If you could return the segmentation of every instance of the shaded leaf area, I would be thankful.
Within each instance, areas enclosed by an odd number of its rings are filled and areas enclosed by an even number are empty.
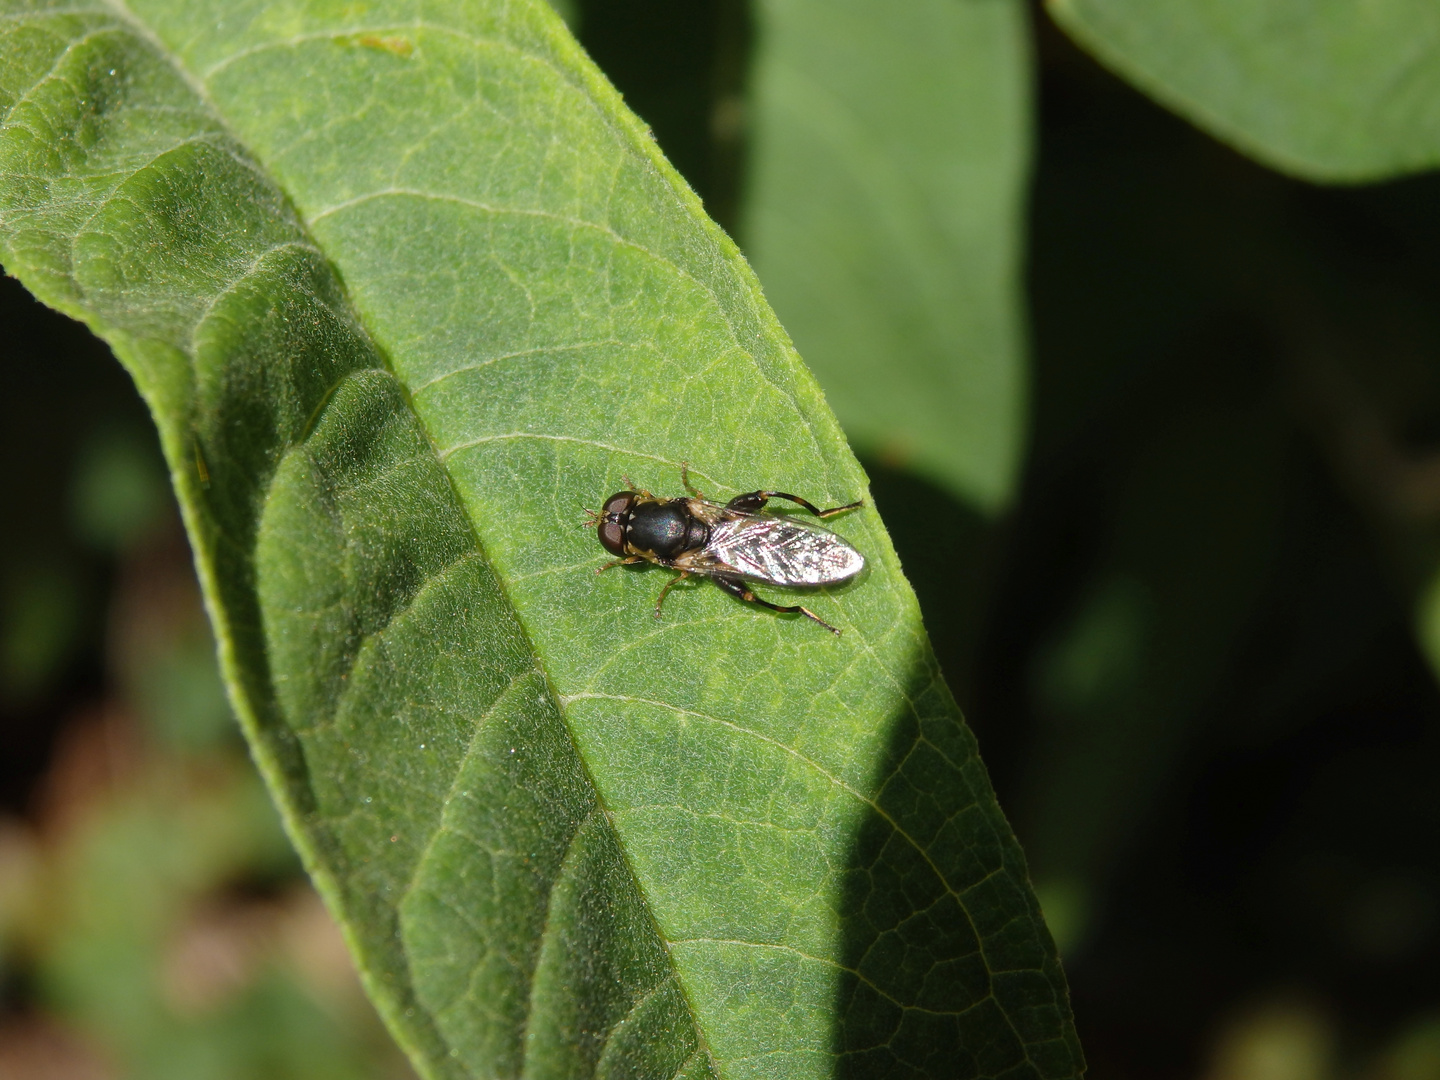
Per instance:
[[[1213,135],[1274,168],[1320,182],[1374,180],[1433,167],[1440,162],[1440,11],[1425,0],[1193,0],[1158,5],[1141,0],[1049,0],[1049,9],[1059,23],[1087,49],[1141,89]]]
[[[856,2],[766,0],[758,5],[757,46],[752,80],[753,128],[742,236],[770,299],[822,384],[846,431],[863,451],[912,467],[984,511],[992,512],[1012,497],[1024,442],[1027,386],[1019,277],[1024,189],[1030,139],[1029,43],[1025,9],[1011,0],[964,3],[930,0],[891,10]]]
[[[137,4],[138,26],[103,11],[12,6],[0,55],[0,254],[41,298],[95,327],[125,361],[158,419],[245,728],[315,879],[341,919],[381,1010],[427,1075],[577,1076],[1074,1075],[1080,1063],[1058,963],[970,736],[938,673],[885,532],[869,511],[840,525],[872,561],[857,587],[811,601],[845,638],[748,610],[711,588],[675,590],[664,623],[651,619],[656,574],[591,574],[601,554],[579,520],[628,474],[656,491],[674,488],[680,460],[714,496],[772,482],[833,502],[863,493],[863,476],[744,265],[544,6],[278,10]]]

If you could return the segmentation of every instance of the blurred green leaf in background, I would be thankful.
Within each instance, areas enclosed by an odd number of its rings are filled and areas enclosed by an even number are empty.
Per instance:
[[[1440,163],[1440,10],[1425,0],[1194,0],[1159,4],[1141,0],[1047,0],[1057,20],[1094,54],[1162,103],[1267,165],[1319,181],[1374,181],[1434,167]]]
[[[1024,199],[1031,140],[1030,49],[1025,8],[1015,0],[925,0],[892,8],[866,1],[762,0],[757,7],[748,185],[740,236],[779,315],[822,384],[845,429],[861,452],[913,468],[987,514],[1009,502],[1018,478],[1026,428],[1028,386],[1020,282]]]

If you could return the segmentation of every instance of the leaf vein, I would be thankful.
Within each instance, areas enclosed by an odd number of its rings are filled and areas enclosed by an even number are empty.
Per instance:
[[[599,816],[605,821],[597,801],[584,817],[577,822],[567,841],[565,851],[556,874],[545,894],[546,911],[536,941],[534,956],[536,964],[554,930],[555,907],[553,901],[556,890],[565,879],[567,873],[573,873],[572,860],[575,854],[577,841],[591,820]],[[531,1021],[542,1006],[535,999],[536,986],[532,968],[529,982],[527,1006],[519,1042],[520,1046],[528,1046],[531,1041],[529,1037]]]
[[[244,270],[215,292],[199,313],[191,333],[192,355],[198,355],[199,350],[198,337],[217,305],[249,278],[255,275],[267,259],[275,253],[284,249],[292,249],[310,252],[323,260],[324,255],[312,244],[302,239],[292,239],[275,243],[255,255]]]
[[[624,1015],[609,1027],[600,1043],[596,1059],[597,1063],[603,1059],[605,1050],[617,1035],[630,1021],[639,1010],[670,984],[673,976],[665,975],[636,999]]]
[[[644,343],[632,343],[612,338],[558,345],[545,345],[492,356],[447,371],[415,385],[411,391],[412,397],[417,397],[432,387],[450,378],[497,364],[504,361],[532,356],[608,346],[639,348],[649,347],[653,350],[655,346]]]
[[[123,32],[124,28],[117,22],[113,22],[109,25],[100,27],[72,40],[60,51],[51,65],[35,82],[16,98],[0,123],[0,131],[10,127],[11,118],[18,109],[32,100],[34,94],[54,77],[60,68],[73,52],[95,38],[111,33]]]
[[[487,443],[515,439],[536,439],[585,445],[612,453],[654,461],[669,465],[678,472],[685,463],[653,454],[632,450],[595,440],[574,436],[529,432],[510,432],[477,437],[439,451],[442,461],[448,460],[452,455]],[[705,473],[692,469],[692,475],[701,476],[709,482],[727,490],[735,490]]]
[[[968,1006],[963,1010],[936,1010],[902,1002],[894,997],[858,970],[831,959],[810,954],[792,946],[776,943],[747,942],[742,940],[707,937],[684,938],[671,940],[671,945],[725,945],[762,950],[770,950],[786,952],[803,959],[836,969],[851,975],[901,1010],[939,1016],[957,1016],[969,1011],[974,1005]]]

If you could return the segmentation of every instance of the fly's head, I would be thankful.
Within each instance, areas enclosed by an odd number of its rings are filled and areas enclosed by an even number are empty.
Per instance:
[[[638,492],[626,490],[616,493],[607,499],[599,512],[590,512],[586,524],[596,528],[599,542],[611,554],[622,557],[630,553],[627,549],[626,537],[634,505],[641,498]]]

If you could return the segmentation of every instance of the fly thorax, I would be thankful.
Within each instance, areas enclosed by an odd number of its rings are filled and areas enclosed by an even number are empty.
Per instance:
[[[639,551],[648,551],[661,558],[670,559],[689,548],[688,540],[692,518],[683,507],[683,499],[668,503],[644,503],[634,508],[628,525],[626,539],[630,546]]]

